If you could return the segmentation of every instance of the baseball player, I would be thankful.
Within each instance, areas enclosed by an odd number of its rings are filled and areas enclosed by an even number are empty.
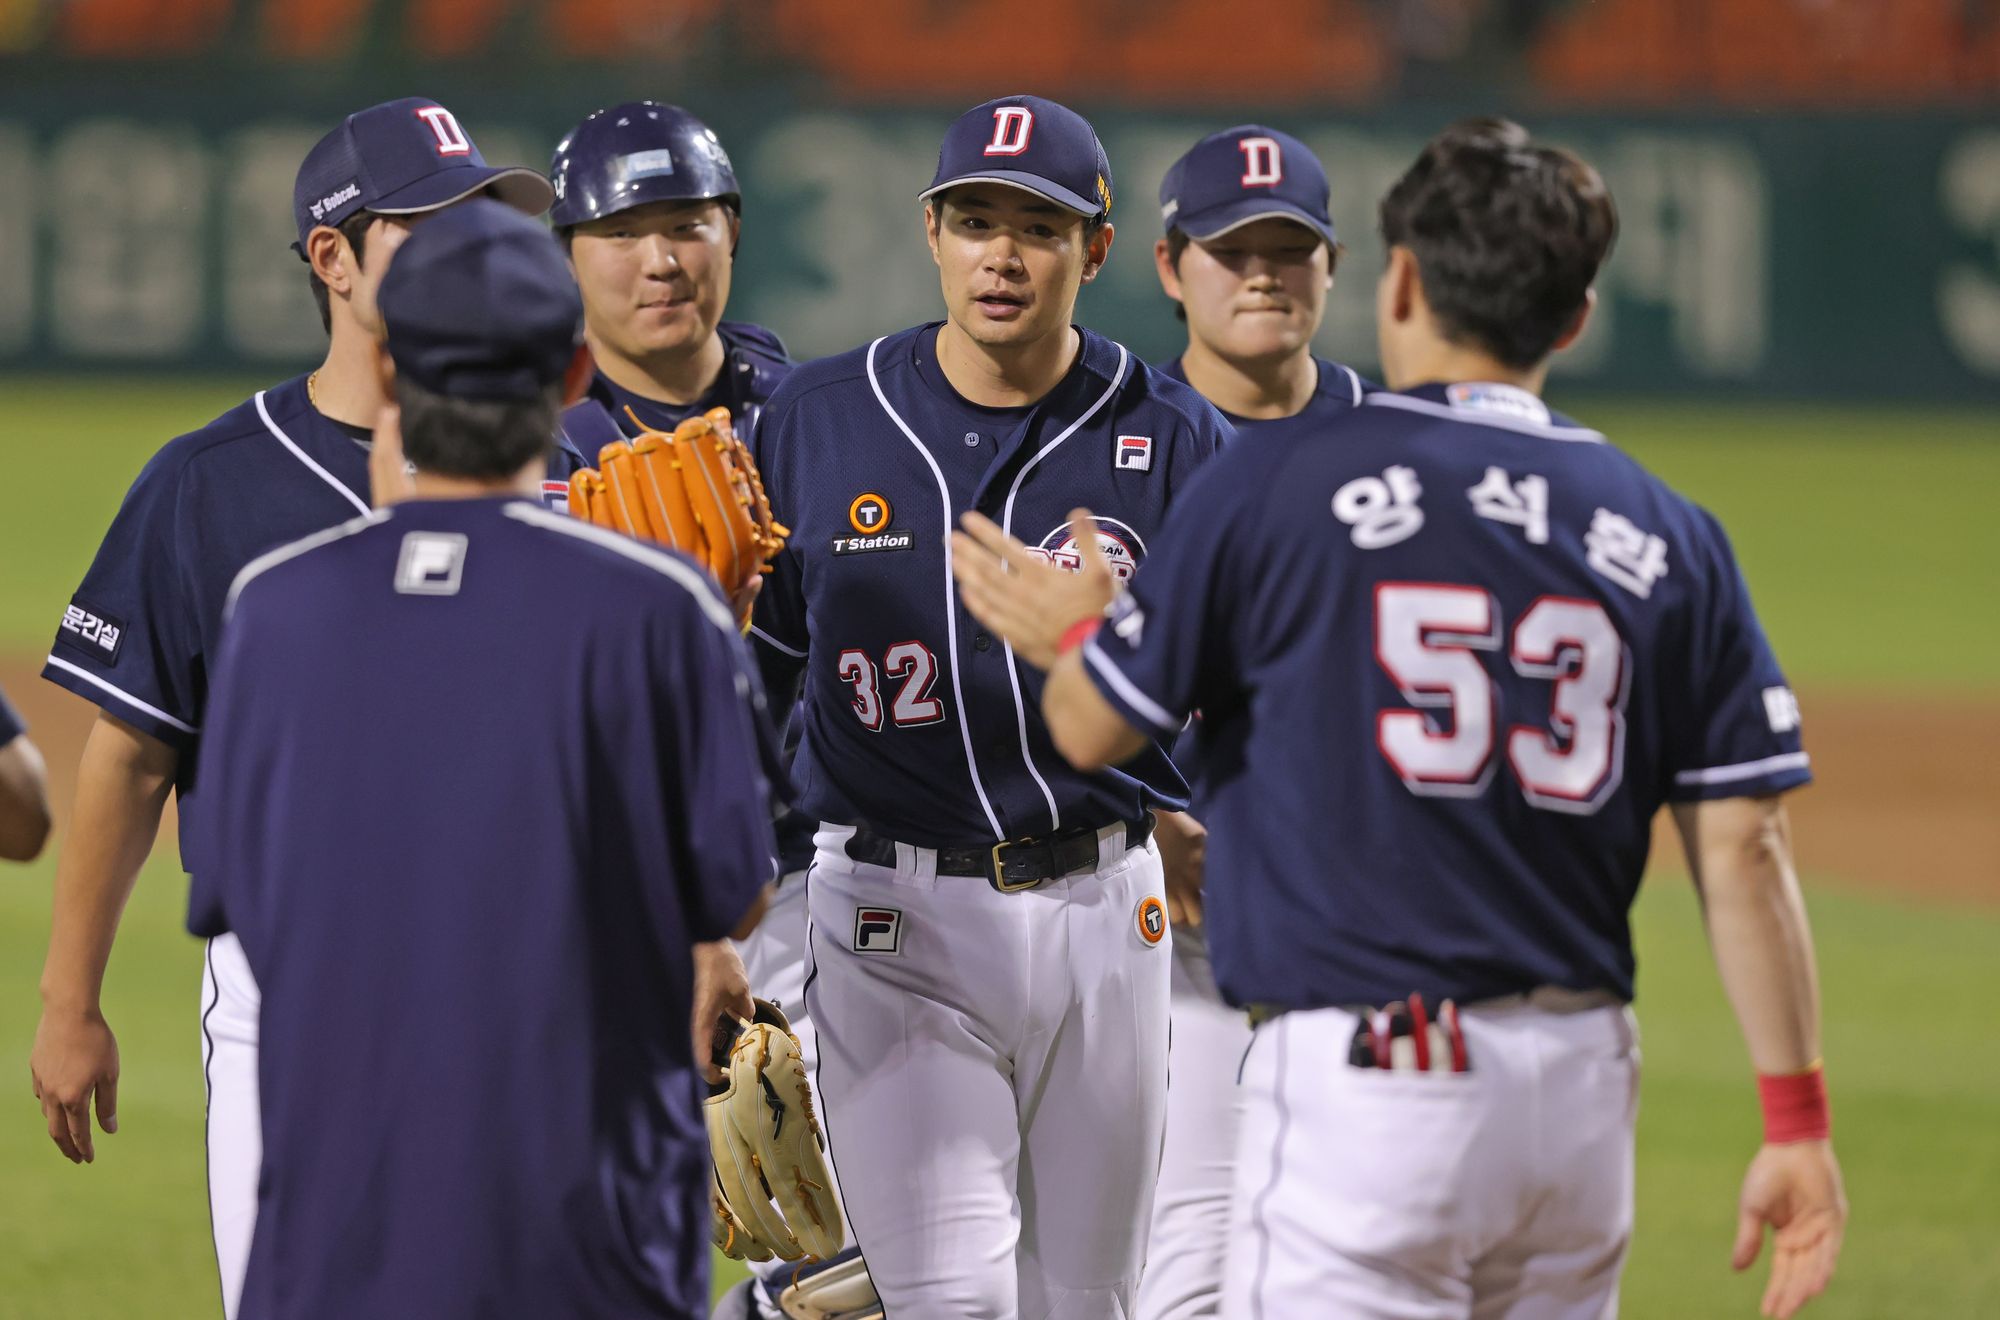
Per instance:
[[[44,761],[38,749],[26,735],[24,722],[0,691],[0,859],[24,862],[32,860],[40,853],[51,827]]]
[[[537,499],[581,326],[581,305],[560,249],[543,227],[496,202],[480,199],[415,230],[379,285],[401,448],[414,469],[409,499],[258,556],[231,586],[209,713],[189,928],[202,936],[236,935],[261,992],[264,1167],[243,1317],[706,1316],[708,1151],[693,1044],[694,946],[755,925],[773,853],[757,729],[761,696],[731,612],[697,564],[546,510]]]
[[[756,446],[775,514],[793,533],[760,598],[754,632],[778,695],[803,678],[803,734],[795,767],[804,810],[821,823],[807,898],[811,927],[806,1001],[820,1038],[819,1085],[847,1214],[889,1317],[1109,1317],[1129,1314],[1141,1265],[1164,1112],[1169,942],[1152,810],[1184,807],[1184,784],[1157,745],[1124,769],[1080,775],[1060,762],[1037,713],[1038,678],[959,607],[944,537],[962,511],[984,509],[1056,564],[1080,564],[1088,541],[1129,571],[1143,559],[1169,502],[1223,439],[1227,424],[1196,394],[1071,321],[1078,290],[1100,271],[1112,241],[1110,168],[1089,123],[1042,97],[1012,96],[974,107],[948,129],[923,214],[946,317],[798,369],[771,399]],[[1089,528],[1072,527],[1067,512],[1084,501],[1101,511]]]
[[[550,214],[582,292],[587,337],[597,367],[587,396],[563,415],[565,439],[590,462],[607,442],[648,429],[664,432],[715,407],[728,407],[738,434],[753,441],[764,407],[794,366],[777,335],[760,325],[724,320],[741,231],[741,191],[730,158],[714,132],[696,116],[677,106],[642,100],[595,111],[575,127],[556,147],[549,172],[557,197]],[[752,985],[787,1014],[810,1075],[816,1060],[815,1038],[804,1005],[805,873],[811,859],[813,824],[789,810],[777,822],[781,872],[768,914],[739,949]],[[794,1267],[775,1259],[754,1267],[760,1283],[783,1284]],[[745,1282],[729,1303],[746,1315],[753,1283]],[[770,1288],[754,1301],[768,1317],[778,1313]]]
[[[1208,936],[1222,993],[1261,1021],[1247,1057],[1224,1314],[1234,1317],[1612,1316],[1629,1236],[1638,1073],[1628,912],[1645,864],[1654,812],[1671,803],[1701,893],[1718,964],[1760,1076],[1766,1138],[1744,1181],[1734,1265],[1753,1261],[1766,1223],[1777,1230],[1765,1315],[1788,1316],[1826,1284],[1840,1245],[1846,1205],[1829,1137],[1812,947],[1793,871],[1782,794],[1810,780],[1797,711],[1717,521],[1539,397],[1551,354],[1581,333],[1616,218],[1596,171],[1501,120],[1456,125],[1429,144],[1380,205],[1388,260],[1376,303],[1387,392],[1369,395],[1333,435],[1295,434],[1233,447],[1177,506],[1149,564],[1117,599],[1109,565],[1053,575],[991,523],[971,520],[955,551],[964,603],[1049,675],[1043,706],[1059,748],[1079,767],[1120,762],[1200,708],[1208,826]]]
[[[1347,366],[1311,354],[1341,249],[1329,213],[1330,189],[1324,168],[1308,147],[1290,135],[1259,125],[1243,125],[1202,138],[1167,171],[1158,194],[1166,234],[1154,246],[1159,279],[1188,327],[1187,349],[1161,370],[1192,385],[1222,411],[1241,441],[1290,432],[1323,433],[1350,412],[1372,386]],[[1244,1014],[1223,1002],[1210,965],[1200,907],[1201,844],[1177,850],[1182,831],[1160,833],[1173,922],[1172,1030],[1166,1139],[1137,1314],[1143,1320],[1182,1320],[1215,1315],[1220,1307],[1236,1140],[1242,1105],[1235,1072],[1251,1036]],[[1202,816],[1198,736],[1191,728],[1174,743],[1174,762],[1195,788],[1194,818]]]
[[[120,914],[153,841],[167,793],[177,789],[184,809],[199,797],[195,766],[227,586],[244,565],[267,550],[370,510],[370,432],[385,402],[375,342],[374,290],[388,257],[414,224],[481,192],[535,215],[552,200],[548,183],[531,169],[490,167],[450,110],[428,99],[406,97],[351,114],[310,150],[293,188],[297,244],[329,332],[328,355],[318,369],[269,389],[163,448],[138,476],[65,614],[43,676],[101,707],[79,767],[74,826],[59,860],[49,953],[42,980],[44,1009],[30,1063],[51,1138],[75,1162],[95,1156],[88,1111],[94,1094],[103,1131],[115,1132],[119,1055],[98,998]],[[232,1313],[254,1218],[258,1159],[256,1067],[257,990],[233,937],[223,935],[206,948],[201,1005],[210,1201],[225,1312]],[[564,491],[576,457],[560,450],[549,459],[549,488]],[[181,833],[184,862],[198,857],[199,822]]]

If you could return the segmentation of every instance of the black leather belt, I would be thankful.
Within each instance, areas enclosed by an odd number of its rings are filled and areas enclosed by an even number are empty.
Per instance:
[[[1002,893],[1028,891],[1073,872],[1097,866],[1100,827],[1079,827],[1036,838],[986,845],[935,849],[937,875],[980,876]],[[857,862],[894,868],[897,863],[897,841],[862,825],[845,843],[846,856]],[[1143,846],[1154,830],[1154,817],[1148,812],[1140,822],[1124,822],[1126,849]]]

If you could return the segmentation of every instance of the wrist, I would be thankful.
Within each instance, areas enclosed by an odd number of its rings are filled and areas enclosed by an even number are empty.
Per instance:
[[[1103,615],[1088,616],[1069,626],[1060,636],[1056,645],[1056,655],[1061,656],[1080,647],[1096,635],[1103,622]]]
[[[1765,1144],[1777,1145],[1828,1139],[1830,1135],[1830,1110],[1821,1061],[1817,1061],[1800,1072],[1781,1074],[1758,1074],[1757,1082],[1764,1123]]]

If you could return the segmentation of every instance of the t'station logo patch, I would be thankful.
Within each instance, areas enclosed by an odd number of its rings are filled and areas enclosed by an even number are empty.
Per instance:
[[[1168,925],[1166,910],[1161,900],[1157,896],[1148,895],[1139,902],[1135,914],[1138,933],[1147,945],[1158,945],[1166,936]]]
[[[60,627],[61,639],[82,644],[85,649],[108,663],[115,663],[125,629],[120,620],[74,601],[66,607]]]
[[[891,508],[886,498],[874,492],[863,492],[851,502],[849,512],[850,524],[855,532],[864,536],[874,535],[886,529],[891,519]]]
[[[891,955],[900,953],[900,938],[903,913],[899,909],[863,906],[857,909],[852,950],[858,954]]]
[[[456,595],[460,589],[468,537],[455,533],[412,531],[403,539],[394,581],[395,589],[400,594],[443,596]]]
[[[884,495],[870,491],[854,497],[849,506],[849,521],[855,535],[839,535],[832,538],[832,550],[837,555],[908,550],[914,547],[914,534],[907,530],[891,529],[892,507]]]

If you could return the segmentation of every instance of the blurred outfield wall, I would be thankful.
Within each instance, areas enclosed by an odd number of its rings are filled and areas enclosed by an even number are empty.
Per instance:
[[[1539,136],[1577,148],[1605,171],[1621,206],[1623,228],[1594,328],[1562,369],[1596,388],[1674,393],[2000,400],[2000,120],[1968,111],[1872,114],[1523,116]],[[203,86],[192,74],[0,96],[0,370],[243,369],[276,375],[314,357],[323,341],[291,242],[290,187],[299,158],[341,113],[412,91],[438,96],[457,112],[489,160],[543,166],[557,137],[590,108],[648,88],[554,90],[544,77],[524,91],[459,76],[394,82],[372,73],[363,90],[261,96],[225,77]],[[654,93],[690,105],[717,127],[745,180],[747,226],[731,314],[772,324],[801,355],[831,352],[938,313],[935,276],[922,244],[914,195],[930,179],[939,134],[957,108],[815,109],[797,96],[663,84]],[[1120,236],[1109,271],[1084,297],[1081,317],[1152,357],[1172,353],[1181,335],[1151,270],[1158,181],[1169,161],[1203,132],[1258,118],[1297,133],[1322,152],[1335,183],[1335,220],[1350,250],[1320,347],[1333,357],[1372,362],[1372,282],[1380,262],[1372,205],[1422,141],[1458,111],[1137,113],[1082,105],[1099,126],[1114,167]],[[966,104],[1003,90],[967,82]]]

